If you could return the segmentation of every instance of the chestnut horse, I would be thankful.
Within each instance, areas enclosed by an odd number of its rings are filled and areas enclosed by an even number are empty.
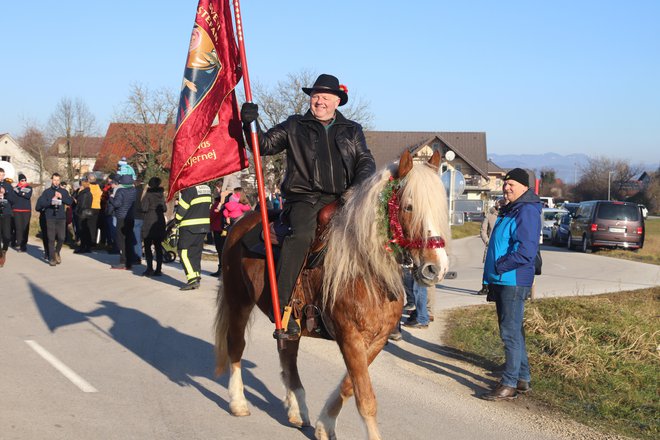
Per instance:
[[[440,155],[436,152],[428,163],[413,164],[412,156],[406,150],[400,161],[353,188],[344,195],[344,202],[328,225],[328,249],[322,266],[304,270],[297,288],[305,289],[315,297],[322,310],[323,322],[331,329],[345,361],[347,373],[327,401],[316,425],[315,434],[317,439],[336,438],[335,427],[337,417],[345,400],[355,394],[358,411],[365,422],[369,440],[380,439],[376,419],[377,403],[367,368],[382,349],[401,316],[404,292],[401,268],[405,262],[413,263],[413,272],[418,282],[431,286],[443,278],[449,264],[444,242],[450,237],[446,193],[438,174]],[[228,388],[231,414],[243,417],[250,414],[244,393],[240,365],[245,343],[244,335],[252,310],[256,304],[265,314],[271,304],[264,260],[250,253],[241,243],[241,238],[261,221],[258,213],[252,213],[235,224],[227,237],[222,256],[222,287],[217,298],[216,333],[216,373],[221,374],[228,366],[230,374]],[[287,341],[284,349],[279,352],[283,380],[286,390],[285,401],[289,422],[298,427],[310,424],[305,396],[296,364],[299,341]],[[303,324],[303,336],[310,336]]]

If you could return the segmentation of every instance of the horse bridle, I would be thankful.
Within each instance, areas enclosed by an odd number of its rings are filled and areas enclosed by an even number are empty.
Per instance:
[[[405,250],[408,258],[410,258],[409,253],[410,249],[436,249],[445,247],[445,240],[439,236],[434,236],[424,240],[420,239],[414,240],[409,240],[403,236],[403,230],[398,217],[400,206],[398,195],[398,187],[392,193],[388,202],[388,218],[390,229],[391,238],[389,242]]]

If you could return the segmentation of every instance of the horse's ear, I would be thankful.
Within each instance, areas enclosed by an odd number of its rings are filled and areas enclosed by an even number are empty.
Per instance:
[[[409,151],[405,150],[403,154],[401,155],[399,163],[398,174],[398,179],[403,179],[413,167],[413,162],[412,157]]]
[[[437,150],[436,149],[431,157],[428,162],[431,165],[437,170],[439,169],[441,159],[441,155],[439,151]]]

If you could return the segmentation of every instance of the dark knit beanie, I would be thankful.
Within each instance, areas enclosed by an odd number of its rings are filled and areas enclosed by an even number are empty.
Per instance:
[[[529,187],[529,177],[528,173],[524,170],[520,168],[514,168],[507,173],[503,180],[513,180],[518,182],[525,186]]]
[[[27,180],[25,175],[21,173],[18,175],[18,179],[19,181],[23,180]]]

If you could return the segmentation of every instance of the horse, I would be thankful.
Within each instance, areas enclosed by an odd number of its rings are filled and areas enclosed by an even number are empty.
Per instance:
[[[381,439],[376,420],[377,402],[367,368],[386,344],[388,337],[399,321],[402,313],[404,290],[402,279],[402,265],[411,264],[416,281],[430,287],[444,277],[448,267],[447,244],[450,238],[446,193],[438,174],[440,154],[436,151],[428,162],[414,163],[409,152],[405,151],[398,161],[347,191],[342,198],[343,203],[333,216],[327,228],[327,250],[322,265],[304,269],[296,289],[303,288],[317,298],[324,324],[331,329],[348,371],[327,401],[315,426],[315,438],[320,439],[335,439],[336,419],[345,401],[354,394],[358,410],[366,426],[369,440]],[[222,284],[218,293],[215,329],[216,374],[220,375],[229,367],[228,395],[230,411],[235,416],[246,416],[250,413],[244,393],[241,372],[241,359],[245,344],[245,331],[255,304],[265,315],[272,306],[264,259],[251,254],[241,242],[241,238],[261,221],[257,212],[245,216],[233,226],[227,237],[222,256]],[[287,341],[279,353],[283,381],[286,389],[285,403],[289,423],[298,428],[310,425],[304,390],[297,369],[297,354],[299,345],[298,341]],[[314,336],[303,326],[302,336]]]

